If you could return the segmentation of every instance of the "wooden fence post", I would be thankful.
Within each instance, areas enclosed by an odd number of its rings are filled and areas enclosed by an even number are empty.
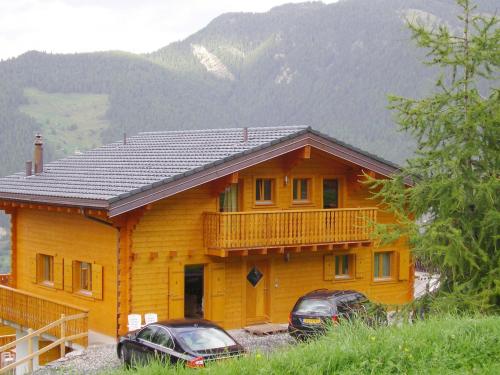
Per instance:
[[[62,319],[60,330],[60,338],[63,339],[65,338],[66,332],[65,326],[66,324],[65,318],[65,314],[61,314],[61,321]],[[62,359],[65,355],[65,341],[64,339],[60,345],[60,356]]]
[[[33,339],[31,336],[28,340],[28,355],[29,357],[32,353],[33,355]],[[28,372],[31,374],[33,371],[33,358],[30,358],[29,362],[28,360]],[[32,330],[31,328],[27,330],[27,334],[29,335],[33,333],[33,328]]]

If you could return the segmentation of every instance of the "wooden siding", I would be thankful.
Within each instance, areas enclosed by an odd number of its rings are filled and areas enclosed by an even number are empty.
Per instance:
[[[183,299],[179,297],[179,289],[183,288],[183,269],[185,265],[205,264],[205,317],[220,322],[227,328],[237,328],[247,324],[247,273],[249,265],[260,260],[268,260],[268,284],[265,297],[267,301],[268,321],[285,322],[289,312],[298,297],[308,291],[318,288],[343,289],[358,289],[374,300],[387,303],[402,303],[412,299],[412,277],[406,278],[404,269],[400,274],[399,264],[406,265],[405,260],[408,249],[403,239],[385,250],[394,252],[395,261],[393,279],[383,281],[374,281],[372,268],[374,251],[383,250],[372,246],[362,246],[344,249],[290,252],[287,256],[273,252],[266,255],[236,256],[221,258],[206,255],[203,239],[204,212],[216,213],[218,209],[217,193],[221,190],[219,183],[201,185],[153,204],[145,213],[131,234],[130,313],[157,312],[160,319],[183,317]],[[370,195],[365,186],[358,181],[361,170],[356,166],[345,164],[319,151],[312,150],[310,159],[293,161],[289,158],[279,158],[239,172],[239,185],[242,190],[239,202],[243,215],[255,213],[265,215],[287,215],[289,211],[322,210],[322,178],[338,178],[340,185],[340,208],[359,208],[364,209],[376,207],[378,203],[369,199]],[[355,272],[351,280],[324,280],[324,255],[355,254]],[[269,205],[255,205],[255,178],[275,178],[275,201]],[[305,204],[292,203],[292,181],[294,177],[311,178],[311,201]],[[386,214],[379,212],[378,219],[386,222],[393,219]],[[224,285],[219,284],[219,275],[224,275]],[[221,322],[220,311],[225,312]],[[289,182],[285,185],[285,175]]]
[[[29,209],[18,209],[17,226],[17,288],[50,299],[77,306],[90,311],[89,320],[89,328],[98,332],[111,336],[116,336],[117,290],[117,231],[113,228],[90,220],[76,213],[69,213]],[[82,261],[103,266],[102,290],[103,294],[102,300],[82,295],[64,288],[63,281],[63,264],[69,264],[74,261]],[[34,266],[34,260],[37,254],[46,254],[54,256],[55,264],[60,264],[61,268],[57,272],[61,284],[59,289],[41,285],[36,282],[36,270]]]

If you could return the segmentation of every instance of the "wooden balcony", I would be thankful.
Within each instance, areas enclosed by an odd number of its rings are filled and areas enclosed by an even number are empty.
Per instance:
[[[56,321],[60,320],[62,316],[76,316],[79,318],[66,322],[65,331],[66,336],[78,335],[83,334],[88,332],[88,311],[74,306],[57,302],[20,290],[0,285],[0,319],[4,324],[23,329],[30,329],[37,330],[52,325]],[[56,338],[60,338],[61,332],[57,325],[52,328],[47,330],[47,335]],[[81,346],[87,346],[87,336],[74,341]]]
[[[226,251],[231,250],[260,249],[274,248],[281,249],[288,247],[319,246],[328,245],[358,243],[371,243],[371,230],[368,223],[376,221],[377,208],[348,208],[346,209],[295,210],[221,213],[206,212],[204,219],[204,239],[208,254],[214,255],[227,256]]]

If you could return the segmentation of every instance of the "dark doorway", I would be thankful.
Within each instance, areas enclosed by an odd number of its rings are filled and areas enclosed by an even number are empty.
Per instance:
[[[332,208],[339,208],[339,185],[337,179],[323,179],[323,208],[327,209]]]
[[[184,316],[187,318],[204,318],[204,265],[190,265],[185,267],[185,293]]]

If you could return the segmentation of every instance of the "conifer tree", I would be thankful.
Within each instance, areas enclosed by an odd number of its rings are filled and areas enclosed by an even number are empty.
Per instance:
[[[440,75],[436,82],[435,89],[428,97],[415,99],[393,96],[389,98],[391,109],[395,110],[397,123],[402,131],[409,132],[416,139],[417,151],[413,158],[409,159],[396,178],[378,181],[370,179],[375,197],[382,200],[386,209],[397,216],[397,225],[377,225],[378,233],[384,242],[390,242],[402,235],[408,239],[414,257],[429,268],[439,271],[441,284],[432,306],[485,311],[500,310],[500,92],[499,87],[500,43],[500,28],[497,16],[480,14],[470,0],[456,0],[461,9],[459,30],[443,25],[432,27],[414,22],[408,22],[416,44],[428,51],[426,63],[439,69]]]

